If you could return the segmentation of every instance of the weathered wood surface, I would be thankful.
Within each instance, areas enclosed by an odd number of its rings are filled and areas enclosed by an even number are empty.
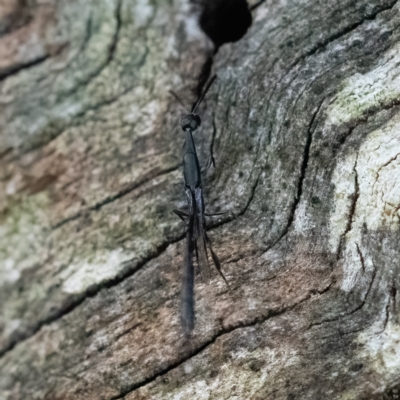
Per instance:
[[[184,205],[181,171],[182,134],[179,130],[180,105],[167,93],[170,88],[192,101],[191,93],[211,45],[196,27],[196,16],[187,1],[97,0],[19,2],[10,0],[0,6],[0,304],[0,399],[337,399],[396,398],[392,391],[400,382],[399,274],[400,270],[400,3],[394,0],[267,1],[256,10],[253,25],[238,43],[223,46],[214,59],[214,69],[219,77],[202,108],[203,126],[196,136],[204,164],[211,148],[217,164],[205,173],[204,183],[209,210],[233,210],[238,216],[237,221],[226,215],[210,224],[210,235],[232,289],[230,293],[216,274],[210,284],[196,283],[197,322],[192,343],[185,346],[179,322],[179,297],[184,228],[171,211]]]

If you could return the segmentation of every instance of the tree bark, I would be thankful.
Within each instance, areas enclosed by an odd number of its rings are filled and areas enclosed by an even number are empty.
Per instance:
[[[213,46],[196,25],[198,11],[185,0],[160,1],[124,0],[24,1],[10,0],[0,7],[0,393],[0,399],[316,399],[396,399],[400,383],[400,332],[398,287],[400,268],[400,3],[396,0],[342,0],[333,2],[268,0],[254,11],[252,26],[240,41],[222,46],[214,58],[213,70],[219,75],[199,111],[203,123],[195,138],[203,166],[211,151],[217,164],[203,173],[207,212],[233,211],[208,220],[208,231],[230,286],[230,291],[216,273],[207,285],[196,275],[196,323],[192,341],[186,342],[180,323],[179,298],[184,246],[184,226],[171,211],[185,206],[181,167],[183,135],[179,127],[180,105],[168,92],[171,88],[190,105],[197,80]]]

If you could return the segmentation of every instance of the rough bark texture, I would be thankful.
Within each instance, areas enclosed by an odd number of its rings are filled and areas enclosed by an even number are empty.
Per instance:
[[[204,125],[195,137],[204,165],[211,150],[217,163],[203,174],[208,212],[232,210],[238,219],[225,215],[209,220],[209,233],[231,288],[230,292],[216,274],[209,284],[196,281],[196,325],[192,342],[185,343],[179,321],[179,298],[184,228],[171,211],[185,205],[181,171],[182,134],[179,129],[180,106],[168,92],[171,88],[188,101],[211,46],[196,25],[196,14],[186,0],[69,0],[27,1],[9,0],[0,6],[0,399],[11,399],[395,399],[400,379],[399,275],[400,271],[400,4],[397,0],[267,1],[255,11],[253,25],[238,43],[222,46],[212,65],[219,77],[200,110]]]

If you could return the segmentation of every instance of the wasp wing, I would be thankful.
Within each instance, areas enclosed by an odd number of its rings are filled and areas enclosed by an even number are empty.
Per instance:
[[[184,331],[186,336],[190,336],[194,328],[194,321],[195,317],[194,308],[194,276],[193,255],[195,248],[195,216],[194,207],[195,203],[192,194],[187,192],[188,203],[189,207],[188,220],[186,232],[186,243],[184,269],[182,276],[181,310],[181,319]]]

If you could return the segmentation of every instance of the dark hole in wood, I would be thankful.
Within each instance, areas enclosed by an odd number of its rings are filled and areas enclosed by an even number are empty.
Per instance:
[[[252,16],[248,4],[245,0],[203,0],[201,4],[202,10],[199,21],[201,29],[203,30],[212,41],[217,49],[223,44],[231,42],[235,42],[241,39],[247,31],[252,22]]]

